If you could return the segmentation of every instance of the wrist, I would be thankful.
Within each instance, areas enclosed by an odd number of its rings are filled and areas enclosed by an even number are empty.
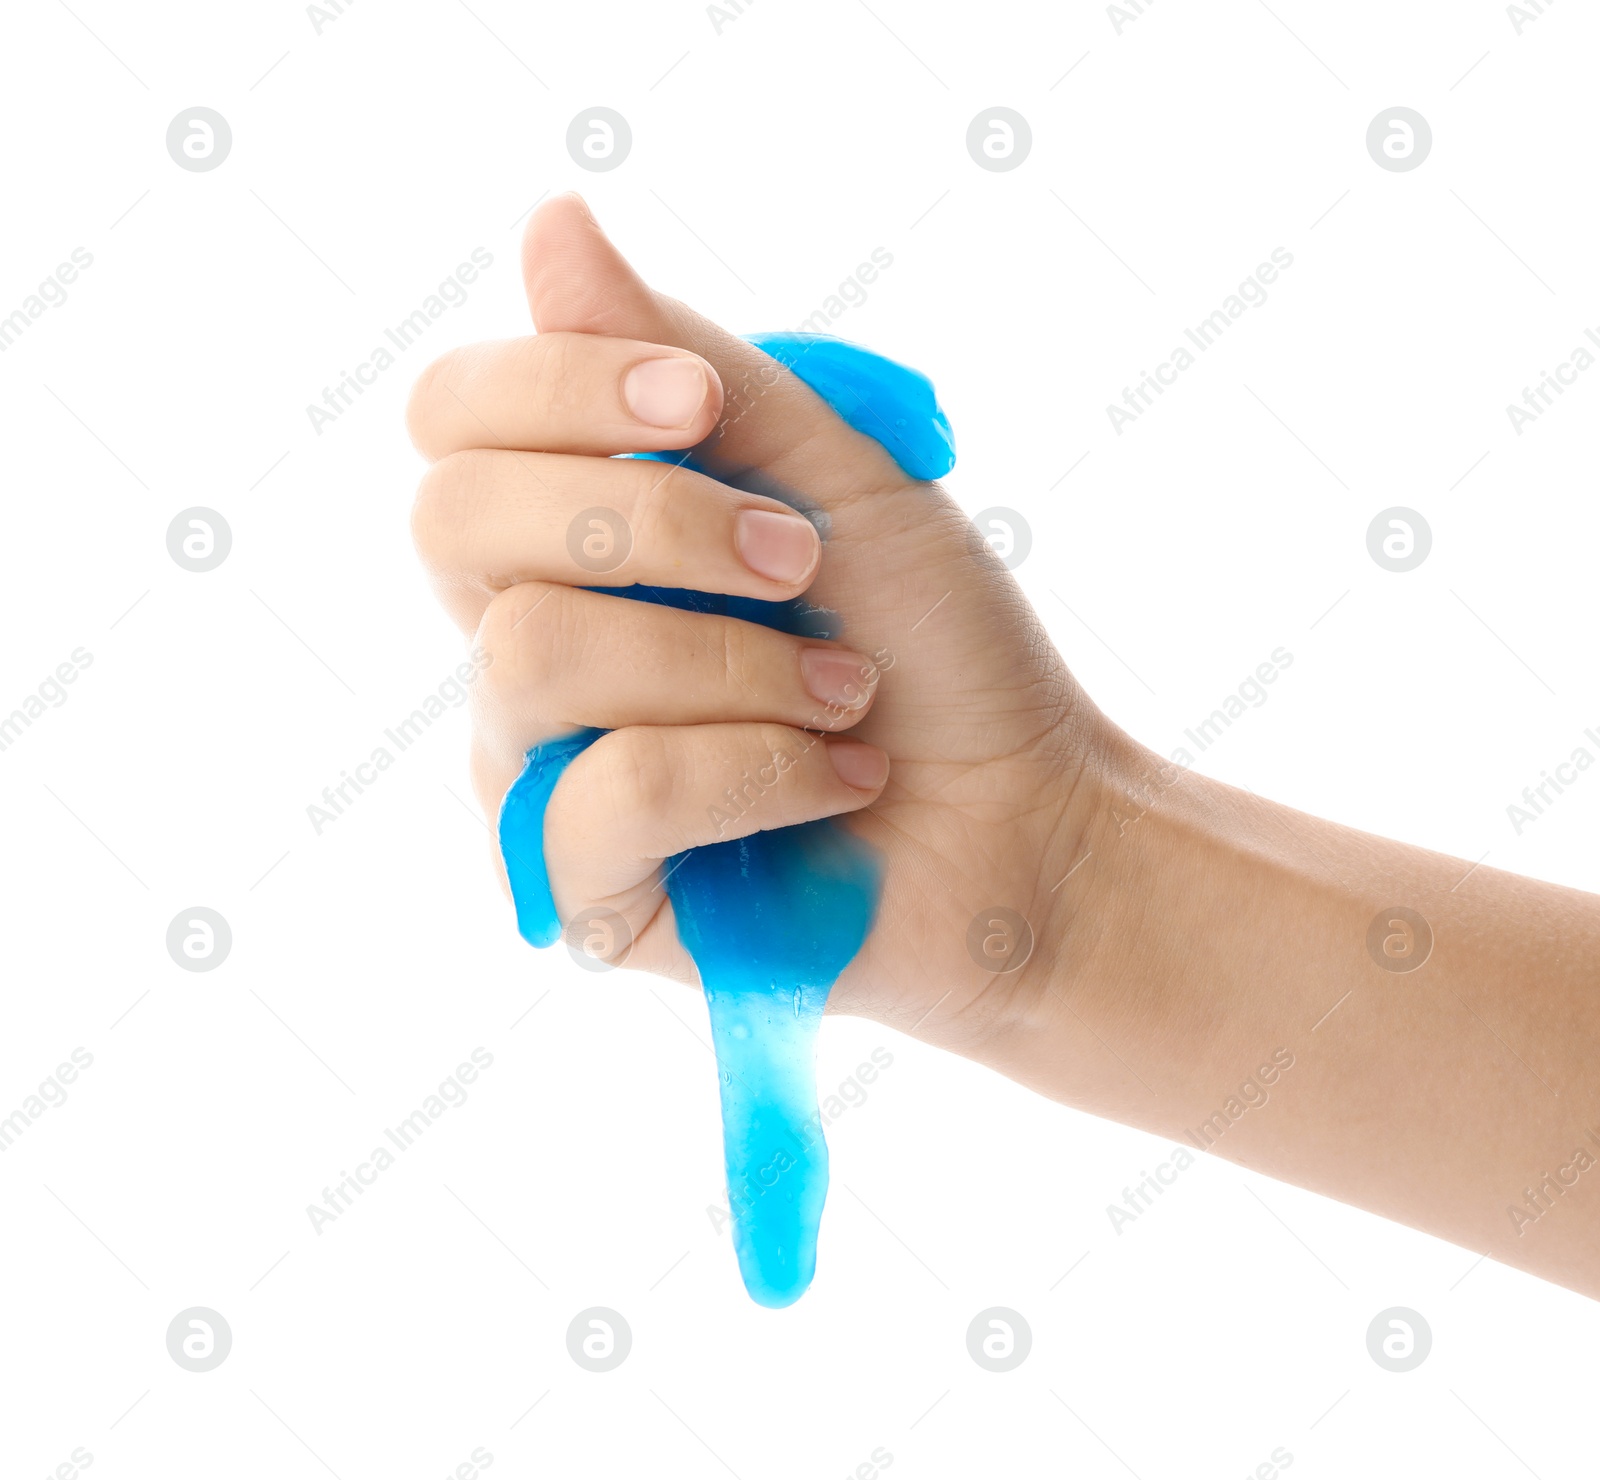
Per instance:
[[[1176,1134],[1185,1084],[1210,1078],[1210,1064],[1226,1062],[1243,1005],[1236,975],[1222,958],[1227,948],[1211,926],[1211,903],[1244,887],[1215,818],[1214,784],[1155,754],[1097,715],[1075,779],[1061,806],[1036,904],[1035,951],[981,1055],[992,1067],[1068,1104],[1164,1134]]]

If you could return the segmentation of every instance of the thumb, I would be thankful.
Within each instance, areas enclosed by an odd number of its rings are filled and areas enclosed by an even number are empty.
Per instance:
[[[537,208],[525,229],[522,258],[525,287],[534,324],[540,332],[578,332],[643,341],[690,350],[712,364],[724,386],[724,413],[717,429],[696,451],[696,460],[725,480],[757,468],[783,486],[831,502],[862,492],[903,485],[909,481],[879,443],[852,430],[809,387],[767,355],[677,301],[651,290],[608,238],[579,196],[566,193]]]
[[[655,313],[654,295],[605,235],[580,196],[568,192],[537,208],[525,229],[522,254],[524,282],[533,322],[540,333],[569,332],[618,337],[640,337],[633,332]]]

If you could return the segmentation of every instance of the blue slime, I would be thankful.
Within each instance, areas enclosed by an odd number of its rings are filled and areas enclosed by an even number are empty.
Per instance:
[[[828,819],[694,848],[665,862],[666,884],[681,942],[697,965],[708,1005],[719,1075],[728,1189],[738,1263],[749,1295],[764,1307],[787,1307],[804,1294],[814,1276],[817,1236],[828,1185],[828,1157],[815,1090],[814,1045],[828,993],[867,939],[879,898],[882,868],[876,849]],[[923,481],[944,476],[955,463],[952,431],[926,376],[831,336],[779,333],[753,336],[748,341],[803,380],[850,426],[882,444],[907,474]],[[544,860],[543,828],[546,805],[566,766],[606,731],[587,728],[535,745],[502,806],[498,831],[522,937],[536,947],[549,947],[562,936]],[[607,591],[612,595],[747,620],[809,636],[838,637],[834,617],[801,601],[776,603],[667,588],[635,586]],[[691,457],[654,455],[704,471]],[[797,502],[793,496],[763,486],[759,491]]]

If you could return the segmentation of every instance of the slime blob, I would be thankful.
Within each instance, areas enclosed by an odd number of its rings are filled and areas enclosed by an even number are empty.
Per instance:
[[[695,848],[665,861],[665,876],[681,942],[697,966],[707,1001],[719,1074],[727,1179],[737,1258],[748,1294],[764,1307],[786,1307],[804,1294],[814,1276],[818,1230],[828,1185],[828,1158],[817,1102],[814,1061],[816,1035],[831,986],[858,953],[872,925],[881,887],[882,865],[876,850],[830,818]],[[850,426],[881,443],[908,475],[923,480],[942,477],[955,463],[951,427],[926,376],[833,337],[786,333],[754,336],[748,340],[811,387]],[[543,825],[547,802],[567,765],[605,731],[586,728],[533,746],[501,809],[498,831],[522,937],[537,947],[553,945],[562,935],[544,862]],[[832,616],[800,602],[768,602],[667,588],[632,586],[608,594],[756,622],[791,632],[830,638],[840,636]],[[681,455],[647,455],[696,467]]]

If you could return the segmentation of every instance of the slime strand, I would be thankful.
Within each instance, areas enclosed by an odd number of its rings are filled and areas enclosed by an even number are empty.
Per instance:
[[[750,1297],[766,1307],[786,1307],[804,1294],[814,1276],[817,1236],[828,1185],[828,1158],[815,1089],[814,1045],[828,993],[867,939],[881,892],[882,866],[876,850],[833,820],[825,819],[699,847],[666,861],[666,884],[681,941],[698,968],[707,1001],[719,1074],[728,1190],[738,1264]],[[926,376],[832,336],[785,334],[755,335],[748,341],[793,372],[853,428],[879,442],[911,477],[925,480],[943,476],[955,463],[952,431]],[[501,807],[499,837],[523,939],[547,947],[562,937],[544,859],[543,824],[549,798],[567,765],[606,732],[587,728],[535,745]],[[667,588],[633,586],[607,594],[741,619],[804,635],[839,637],[835,616],[800,602],[768,602]],[[702,470],[689,458],[647,454]]]

